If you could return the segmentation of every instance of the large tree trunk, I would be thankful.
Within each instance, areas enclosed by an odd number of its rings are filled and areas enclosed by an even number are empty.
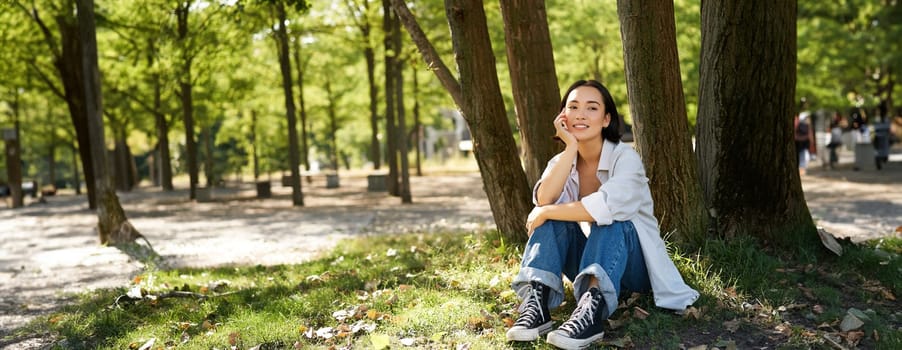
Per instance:
[[[451,31],[454,52],[460,73],[461,99],[469,102],[462,109],[473,139],[475,156],[481,170],[483,181],[496,224],[508,241],[523,241],[526,237],[524,230],[526,217],[531,209],[530,194],[526,177],[520,163],[512,132],[508,123],[495,67],[495,58],[492,49],[482,2],[477,0],[445,0],[445,8]]]
[[[646,0],[618,0],[618,12],[620,20],[628,93],[637,149],[642,156],[655,205],[655,213],[663,232],[672,233],[679,239],[699,239],[704,237],[707,221],[703,197],[698,178],[698,167],[693,151],[681,81],[676,41],[673,2]]]
[[[197,159],[198,153],[195,136],[193,110],[192,91],[191,70],[193,58],[189,52],[188,33],[188,23],[189,9],[191,5],[190,1],[179,2],[175,12],[177,16],[177,23],[178,39],[181,44],[181,51],[182,59],[181,66],[182,70],[179,82],[183,121],[185,130],[187,164],[189,175],[189,199],[196,199],[196,195],[197,185],[199,181],[199,172]]]
[[[293,206],[304,206],[303,196],[300,178],[298,141],[297,132],[296,112],[293,98],[289,45],[286,25],[287,23],[287,17],[283,1],[277,1],[275,6],[278,20],[278,27],[275,35],[278,46],[280,65],[282,76],[288,125],[289,147],[289,164],[291,168],[292,196]]]
[[[95,174],[92,165],[93,161],[91,157],[91,138],[88,131],[88,123],[84,105],[84,81],[82,67],[82,56],[78,25],[67,15],[57,16],[56,21],[60,29],[61,39],[61,55],[53,60],[63,84],[66,101],[76,133],[79,155],[81,159],[90,209],[97,209],[97,192],[95,186]],[[35,9],[34,18],[49,37],[49,32],[46,26],[40,20]]]
[[[88,123],[88,130],[93,139],[99,141],[91,143],[92,164],[95,174],[98,203],[98,228],[101,244],[118,244],[134,242],[140,235],[128,221],[110,182],[110,175],[107,171],[106,160],[106,151],[104,143],[104,135],[100,78],[97,61],[97,45],[96,41],[93,0],[77,0],[79,31],[82,48],[82,75],[84,79],[84,108]]]
[[[552,140],[555,132],[551,122],[560,112],[560,92],[556,75],[552,46],[548,29],[544,0],[511,0],[500,2],[504,23],[508,62],[517,117],[520,132],[525,171],[530,188],[537,182],[549,160],[562,149]]]
[[[716,233],[726,237],[749,235],[774,243],[798,242],[816,237],[816,231],[803,195],[793,142],[794,97],[796,78],[796,3],[792,1],[737,0],[733,1],[704,1],[701,8],[702,37],[698,121],[698,152],[701,182]]]
[[[524,226],[526,218],[531,208],[530,193],[525,174],[521,166],[512,132],[508,123],[498,81],[482,2],[474,0],[445,0],[446,14],[450,25],[455,56],[460,70],[460,84],[454,77],[420,28],[402,0],[392,0],[394,8],[426,61],[460,109],[470,129],[474,144],[474,152],[482,177],[484,186],[497,228],[508,242],[523,242],[526,238]]]

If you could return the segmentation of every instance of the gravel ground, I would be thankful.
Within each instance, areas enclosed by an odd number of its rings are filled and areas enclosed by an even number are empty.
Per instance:
[[[202,203],[188,202],[186,189],[165,193],[151,187],[120,194],[120,200],[133,225],[143,234],[170,267],[193,267],[256,264],[266,265],[300,263],[333,246],[341,239],[359,235],[410,231],[423,232],[457,229],[476,230],[493,227],[490,209],[478,173],[411,177],[414,204],[401,205],[399,198],[366,191],[366,177],[359,175],[342,175],[340,188],[328,190],[322,177],[304,185],[305,207],[291,207],[291,188],[280,187],[274,180],[273,199],[255,200],[255,189],[248,184],[213,190],[213,201]],[[27,201],[25,208],[0,211],[0,339],[37,316],[49,313],[68,301],[71,293],[126,285],[143,267],[117,248],[98,246],[95,230],[96,215],[88,209],[82,196],[60,195],[47,198],[46,203]],[[856,241],[900,234],[897,230],[902,224],[902,162],[893,162],[883,171],[852,171],[848,163],[836,171],[813,169],[802,179],[810,209],[818,224],[838,237],[850,237]],[[44,342],[41,338],[0,340],[0,347],[15,349],[40,348]]]

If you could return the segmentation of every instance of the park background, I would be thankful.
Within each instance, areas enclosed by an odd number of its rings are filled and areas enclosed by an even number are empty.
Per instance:
[[[17,171],[34,194],[65,195],[75,191],[83,206],[99,207],[99,242],[121,246],[139,238],[140,225],[131,228],[113,189],[126,201],[130,192],[157,189],[150,198],[179,198],[190,203],[219,202],[241,207],[227,195],[250,183],[256,193],[242,198],[274,196],[266,201],[289,201],[272,186],[291,186],[290,206],[305,207],[317,202],[315,185],[342,188],[342,174],[367,177],[367,192],[385,180],[385,190],[400,203],[417,203],[410,175],[459,171],[460,158],[475,157],[494,222],[504,241],[516,244],[529,203],[522,198],[555,147],[543,123],[556,113],[559,89],[575,79],[592,78],[609,84],[649,172],[663,229],[688,249],[709,238],[756,237],[777,253],[791,251],[793,242],[817,242],[816,228],[806,206],[790,140],[792,115],[811,110],[821,141],[830,115],[860,107],[872,124],[893,122],[898,109],[892,104],[901,54],[897,39],[902,10],[896,1],[849,1],[832,4],[744,2],[703,7],[699,2],[677,1],[671,4],[596,2],[527,2],[420,1],[412,3],[359,1],[96,2],[97,81],[80,64],[91,60],[82,11],[74,11],[76,2],[9,1],[3,3],[3,70],[2,121],[5,140],[14,139],[22,162],[10,165],[9,145],[0,177]],[[434,56],[416,39],[417,26],[432,45]],[[405,21],[405,6],[416,16],[416,27]],[[741,214],[729,200],[755,209]],[[82,181],[97,198],[84,199]],[[455,61],[460,72],[441,77]],[[392,4],[400,16],[381,16]],[[15,181],[6,178],[11,192],[19,192]],[[713,207],[720,220],[708,220]]]

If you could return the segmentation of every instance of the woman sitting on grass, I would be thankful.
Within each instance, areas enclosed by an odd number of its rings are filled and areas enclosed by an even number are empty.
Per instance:
[[[550,160],[534,191],[535,208],[529,215],[526,226],[530,237],[524,252],[520,270],[512,284],[522,301],[519,318],[506,334],[509,341],[533,341],[551,330],[553,323],[548,310],[562,304],[564,292],[562,274],[572,281],[577,304],[570,318],[547,336],[547,342],[563,349],[582,349],[603,337],[603,323],[616,308],[621,289],[637,292],[653,291],[656,306],[681,311],[698,299],[698,292],[687,286],[667,254],[653,211],[653,203],[641,159],[634,149],[620,142],[620,117],[609,91],[600,82],[579,80],[568,89],[561,104],[562,112],[553,120],[557,135],[566,145],[565,150]],[[578,224],[583,221],[592,222],[588,238]]]

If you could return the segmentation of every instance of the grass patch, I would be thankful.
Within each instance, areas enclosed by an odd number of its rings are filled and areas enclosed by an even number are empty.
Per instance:
[[[72,304],[25,327],[3,341],[35,335],[52,339],[54,349],[137,349],[152,342],[152,349],[281,349],[285,348],[326,349],[434,348],[439,349],[551,349],[543,341],[516,345],[506,342],[503,334],[516,316],[517,298],[509,286],[518,268],[522,246],[501,244],[496,232],[375,236],[346,241],[324,257],[301,265],[263,266],[147,271],[126,288],[99,290],[82,295]],[[895,297],[900,294],[902,263],[898,257],[902,246],[898,238],[847,246],[842,258],[810,251],[802,261],[768,251],[751,239],[726,241],[711,240],[696,252],[686,253],[671,245],[672,257],[688,283],[703,293],[699,301],[682,316],[655,307],[650,295],[623,296],[620,308],[612,315],[602,348],[688,348],[700,345],[723,348],[830,348],[833,341],[840,346],[881,349],[902,348],[902,309]],[[865,317],[863,327],[843,333],[839,326],[849,312]],[[563,307],[553,311],[558,323],[568,317],[575,300],[569,294]],[[136,301],[121,295],[143,293]]]

